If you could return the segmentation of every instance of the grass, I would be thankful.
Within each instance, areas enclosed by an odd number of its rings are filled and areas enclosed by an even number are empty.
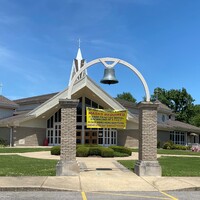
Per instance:
[[[134,171],[134,166],[136,162],[136,160],[119,160],[117,161],[131,171]]]
[[[200,158],[190,157],[162,157],[158,159],[163,171],[162,174],[164,176],[200,176],[200,165],[199,167],[200,162]]]
[[[200,176],[200,169],[199,165],[200,161],[200,158],[190,157],[162,157],[158,159],[158,160],[162,168],[162,176]],[[117,161],[120,163],[130,170],[132,171],[134,170],[135,160],[119,160],[121,161]]]
[[[51,148],[15,148],[11,147],[7,148],[8,147],[2,147],[4,148],[0,148],[0,153],[20,153],[33,152],[46,151],[50,151]]]
[[[200,156],[200,152],[194,152],[190,150],[175,150],[161,149],[157,149],[157,154],[162,154],[177,155],[191,155]],[[134,152],[138,152],[138,149],[131,149],[133,153]]]
[[[55,176],[56,174],[56,170],[55,172],[57,160],[49,160],[41,159],[29,158],[16,155],[1,155],[0,158],[0,176]]]
[[[114,157],[128,157],[129,155],[125,153],[118,152],[114,151]]]
[[[200,152],[194,152],[190,150],[172,150],[162,149],[158,149],[157,152],[158,154],[162,154],[177,155],[191,155],[200,156]]]

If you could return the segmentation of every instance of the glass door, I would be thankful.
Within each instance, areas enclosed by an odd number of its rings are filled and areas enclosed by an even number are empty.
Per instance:
[[[84,141],[85,139],[85,144],[97,144],[97,130],[89,130],[85,131],[85,138]]]
[[[55,123],[55,132],[54,141],[54,145],[60,145],[61,141],[61,125],[58,121],[58,123]]]

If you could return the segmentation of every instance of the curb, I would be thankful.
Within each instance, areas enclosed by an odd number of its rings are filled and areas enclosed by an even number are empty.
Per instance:
[[[80,192],[79,190],[63,189],[56,188],[40,187],[0,187],[0,191],[7,191],[20,192],[25,191],[23,192],[30,191],[51,191],[49,192],[53,191],[51,192],[55,191],[72,192]]]

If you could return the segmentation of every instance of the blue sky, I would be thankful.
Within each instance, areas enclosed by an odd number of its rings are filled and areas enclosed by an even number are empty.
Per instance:
[[[84,0],[0,0],[0,81],[3,85],[3,95],[11,99],[15,99],[60,91],[67,87],[73,58],[76,56],[78,45],[78,38],[81,38],[81,45],[82,55],[88,62],[99,57],[112,57],[119,58],[128,62],[135,66],[142,74],[146,80],[152,94],[155,87],[160,87],[166,89],[180,89],[184,86],[195,100],[195,104],[200,104],[200,95],[199,91],[200,85],[199,77],[200,67],[200,1],[194,0]],[[118,94],[124,92],[131,92],[134,97],[140,102],[145,94],[141,83],[136,75],[126,67],[116,66],[116,76],[121,83],[109,86],[105,85],[101,85],[110,95],[114,97]],[[103,67],[99,65],[90,68],[88,71],[89,76],[97,82],[103,77]]]

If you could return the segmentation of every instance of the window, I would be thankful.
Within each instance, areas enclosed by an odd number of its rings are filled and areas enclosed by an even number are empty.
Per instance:
[[[164,123],[165,119],[165,115],[162,115],[162,120]]]
[[[77,122],[82,122],[82,98],[79,98],[79,102],[77,108]]]
[[[183,132],[175,131],[171,131],[170,134],[170,140],[173,141],[174,145],[175,144],[185,145],[185,133]]]
[[[95,102],[91,100],[86,97],[85,98],[85,123],[86,121],[86,107],[90,107],[95,108],[103,109],[103,107]]]

